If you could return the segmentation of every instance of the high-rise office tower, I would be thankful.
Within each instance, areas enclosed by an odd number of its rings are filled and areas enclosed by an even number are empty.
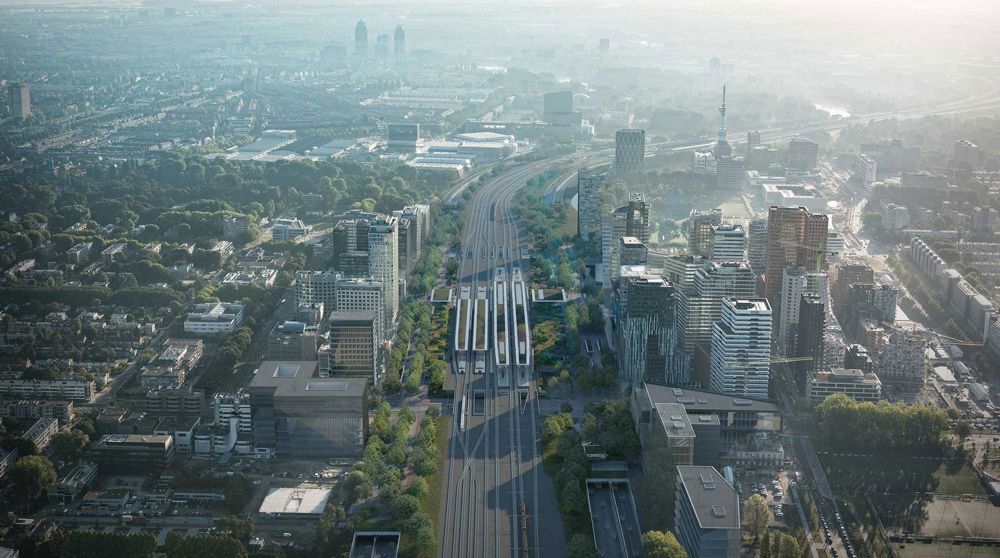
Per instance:
[[[573,112],[573,95],[571,91],[560,91],[545,94],[543,98],[543,114],[556,114]]]
[[[379,380],[379,349],[377,314],[364,311],[355,312],[332,312],[329,321],[328,342],[323,344],[318,350],[319,370],[320,377],[343,376],[361,376],[370,378],[377,384]]]
[[[844,309],[847,303],[851,285],[855,283],[874,283],[874,270],[868,265],[856,263],[842,262],[832,268],[831,273],[831,286],[832,308],[835,314],[842,322],[845,318]]]
[[[630,236],[620,237],[618,243],[619,265],[623,266],[646,265],[648,256],[648,247],[638,239]]]
[[[356,24],[355,31],[355,56],[359,58],[367,58],[368,54],[368,31],[365,22],[362,20]]]
[[[606,174],[593,174],[585,169],[579,169],[578,174],[578,235],[581,240],[588,241],[599,240],[602,220],[602,203],[601,196]]]
[[[405,56],[406,52],[406,42],[405,31],[401,25],[397,25],[394,31],[393,40],[394,57],[398,61],[402,60]]]
[[[416,249],[416,222],[397,218],[398,236],[398,252],[397,252],[399,272],[402,277],[406,277],[411,268],[416,262],[419,255]]]
[[[806,293],[802,295],[798,305],[799,311],[791,355],[798,358],[809,358],[813,360],[797,363],[796,368],[800,371],[797,375],[800,388],[804,389],[814,372],[825,369],[826,365],[824,361],[826,324],[826,306],[821,298],[815,295]]]
[[[650,239],[649,229],[650,225],[649,206],[645,199],[644,194],[634,192],[629,194],[628,204],[624,206],[625,212],[625,235],[635,237],[644,243],[648,243]]]
[[[730,262],[721,264],[714,262],[705,262],[695,273],[692,287],[687,291],[681,291],[678,295],[678,337],[680,345],[689,353],[693,354],[699,345],[707,346],[711,338],[713,324],[720,319],[721,311],[721,301],[723,297],[744,298],[753,298],[756,294],[756,280],[750,268],[743,262]]]
[[[543,98],[543,118],[545,122],[554,127],[572,127],[579,126],[582,120],[582,116],[580,112],[574,110],[573,95],[571,91],[562,91],[545,94]]]
[[[688,253],[706,258],[710,258],[712,254],[712,244],[714,240],[714,228],[721,225],[723,216],[721,209],[716,208],[706,212],[692,210],[689,216],[688,225]]]
[[[762,145],[753,146],[748,148],[744,160],[744,165],[747,170],[768,171],[772,165],[778,165],[781,160],[781,153],[773,147]]]
[[[616,277],[619,265],[618,246],[618,239],[627,236],[634,237],[643,243],[649,243],[649,207],[642,193],[631,193],[627,205],[618,208],[605,216],[601,229],[602,241],[602,263],[605,282],[610,288],[610,281]]]
[[[825,269],[826,263],[825,258],[829,218],[824,214],[812,213],[803,207],[785,207],[771,206],[769,210],[768,223],[767,262],[764,280],[766,297],[775,308],[775,312],[780,311],[780,295],[782,283],[782,273],[786,267],[804,267],[811,270]]]
[[[335,270],[347,277],[364,277],[368,275],[368,230],[370,223],[368,219],[361,217],[353,219],[341,219],[334,227],[329,234],[329,239],[331,246],[331,264]]]
[[[388,34],[380,34],[376,36],[375,51],[375,58],[380,61],[383,62],[388,59],[390,48],[390,38]]]
[[[761,145],[761,133],[756,130],[747,130],[747,148],[748,150]]]
[[[302,322],[284,321],[276,324],[268,336],[267,343],[267,360],[289,360],[294,361],[315,359],[321,338],[317,326],[309,326]]]
[[[764,273],[766,268],[767,250],[768,223],[767,218],[756,218],[749,221],[748,240],[748,260],[751,267],[756,274],[760,275]]]
[[[382,283],[384,302],[386,311],[384,329],[387,335],[391,331],[399,312],[399,290],[398,247],[398,233],[397,218],[382,216],[378,219],[373,221],[369,229],[369,266],[371,276]]]
[[[342,279],[336,283],[336,292],[335,311],[348,313],[367,312],[374,314],[376,318],[375,325],[376,329],[375,333],[379,343],[387,339],[387,331],[384,327],[386,310],[386,305],[384,301],[384,291],[382,282],[369,278],[357,278],[353,279]]]
[[[795,137],[789,142],[788,161],[787,167],[789,170],[808,171],[816,168],[818,163],[818,144],[808,139],[800,137]]]
[[[772,312],[767,299],[739,299],[727,297],[722,300],[722,312],[720,321],[714,324],[711,347],[710,383],[713,390],[741,397],[767,398],[768,394],[770,348],[771,344]]]
[[[430,234],[430,209],[429,205],[423,204],[406,206],[401,210],[394,211],[393,214],[400,221],[406,220],[411,221],[414,233],[411,241],[411,248],[417,257],[410,257],[411,261],[415,262],[423,252]]]
[[[739,157],[725,156],[717,157],[716,166],[717,186],[719,190],[731,192],[737,192],[742,190],[747,183],[747,175],[743,158]]]
[[[396,151],[412,153],[417,150],[420,134],[420,125],[413,123],[392,123],[387,126],[386,133],[387,147],[392,151]]]
[[[695,286],[695,280],[698,272],[709,260],[700,256],[689,255],[685,254],[670,255],[662,259],[661,263],[654,265],[654,267],[661,267],[663,271],[663,275],[674,284],[678,292],[693,293]]]
[[[782,285],[779,302],[777,306],[779,315],[775,321],[777,327],[776,344],[780,354],[788,354],[794,346],[794,337],[798,323],[800,311],[799,305],[804,295],[814,295],[820,298],[822,302],[826,302],[828,285],[826,272],[810,271],[803,267],[785,267],[782,276]]]
[[[658,275],[641,275],[622,278],[620,285],[622,312],[622,323],[619,329],[619,360],[621,381],[633,384],[649,379],[663,382],[669,369],[675,345],[674,331],[675,327],[675,302],[673,285]]]
[[[21,83],[13,83],[8,88],[10,115],[19,118],[26,118],[31,115],[30,98],[30,88],[27,84]]]
[[[746,236],[742,225],[720,225],[713,228],[713,242],[711,260],[719,263],[728,262],[742,262],[746,260],[745,252],[746,242]]]
[[[645,138],[645,131],[642,129],[623,129],[616,132],[615,147],[615,161],[614,165],[616,173],[626,173],[640,171],[644,168]]]

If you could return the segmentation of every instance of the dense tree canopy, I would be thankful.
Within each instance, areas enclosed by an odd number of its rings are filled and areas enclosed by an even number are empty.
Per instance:
[[[642,540],[643,548],[646,558],[687,558],[687,553],[678,541],[673,533],[657,531],[648,531],[642,535]]]
[[[935,453],[945,444],[949,427],[948,416],[944,410],[927,405],[912,405],[882,401],[878,403],[858,402],[842,394],[835,394],[824,400],[817,408],[817,420],[822,441],[829,449],[850,450],[855,453],[889,454],[900,453]]]
[[[7,480],[10,484],[13,491],[23,499],[32,499],[36,497],[44,490],[56,482],[56,472],[50,460],[44,456],[30,455],[18,459],[7,474]]]

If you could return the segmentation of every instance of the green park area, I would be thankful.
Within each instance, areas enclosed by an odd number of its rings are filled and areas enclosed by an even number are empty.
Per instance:
[[[725,219],[747,219],[751,218],[741,197],[737,196],[738,197],[731,198],[719,206]]]

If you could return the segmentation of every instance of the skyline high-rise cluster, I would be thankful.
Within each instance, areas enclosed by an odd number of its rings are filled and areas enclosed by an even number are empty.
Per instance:
[[[803,358],[793,366],[805,377],[826,367],[831,300],[826,258],[829,216],[797,207],[771,206],[767,218],[751,219],[749,232],[742,223],[725,223],[722,210],[692,211],[688,222],[689,256],[666,256],[634,235],[637,229],[646,234],[652,221],[642,195],[631,194],[629,204],[604,214],[600,201],[606,177],[580,171],[580,233],[596,228],[595,212],[603,216],[598,231],[602,234],[600,271],[606,287],[614,286],[613,295],[623,296],[637,277],[669,279],[671,290],[674,350],[663,374],[650,368],[650,362],[659,367],[659,361],[636,358],[634,351],[620,355],[624,381],[633,382],[643,377],[658,377],[715,388],[749,380],[751,385],[731,389],[753,392],[755,397],[767,397],[766,379],[770,359],[782,356]],[[714,331],[723,320],[725,298],[737,300],[766,300],[768,321],[772,328],[764,346],[755,346],[755,359],[731,359],[720,366],[718,355],[732,349],[739,338],[739,327],[718,338]],[[728,309],[730,321],[743,314],[741,305]],[[631,347],[627,327],[619,344],[624,349]],[[620,314],[621,324],[626,324],[626,315]],[[675,374],[679,362],[685,370]],[[627,245],[629,257],[621,257]],[[749,263],[757,263],[757,273]],[[621,308],[631,307],[618,301]]]
[[[787,267],[800,267],[820,271],[826,268],[825,257],[829,225],[829,218],[826,214],[814,213],[802,207],[788,207],[770,206],[768,216],[767,261],[764,278],[765,296],[774,306],[774,310],[780,315],[780,299],[783,273]]]
[[[405,207],[389,216],[355,209],[341,214],[325,240],[330,246],[327,271],[301,271],[296,274],[296,303],[303,305],[322,305],[328,315],[333,312],[350,313],[369,312],[376,317],[375,332],[380,344],[391,337],[392,328],[399,314],[400,297],[404,295],[405,277],[422,253],[429,239],[431,228],[430,207],[424,203]]]
[[[390,48],[396,62],[402,61],[406,55],[406,33],[402,25],[396,25],[391,36],[391,48],[390,44],[390,35],[386,33],[377,34],[373,53],[375,58],[383,62],[389,59]],[[354,35],[354,57],[359,60],[369,59],[369,31],[365,20],[359,20],[355,26]]]

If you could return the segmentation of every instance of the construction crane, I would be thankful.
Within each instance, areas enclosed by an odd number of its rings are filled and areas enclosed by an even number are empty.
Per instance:
[[[816,272],[822,272],[822,265],[825,258],[826,249],[794,242],[787,240],[782,240],[778,243],[784,246],[789,246],[801,249],[817,252],[816,263]]]
[[[948,342],[949,344],[958,346],[979,347],[983,347],[986,342],[978,342],[966,340],[962,340],[951,337],[941,333],[936,332],[929,334],[929,337],[939,341],[944,340]]]
[[[752,366],[782,364],[805,362],[810,362],[815,359],[812,357],[779,357],[765,360],[750,361],[738,363],[730,363],[723,367],[725,370],[740,369]]]
[[[925,342],[937,341],[938,342],[946,342],[949,344],[961,347],[984,347],[985,341],[977,341],[963,340],[952,337],[939,332],[923,329],[920,331],[915,331],[914,334],[921,334]],[[879,321],[880,325],[885,326],[893,331],[900,330],[899,326],[893,323],[885,321]]]

